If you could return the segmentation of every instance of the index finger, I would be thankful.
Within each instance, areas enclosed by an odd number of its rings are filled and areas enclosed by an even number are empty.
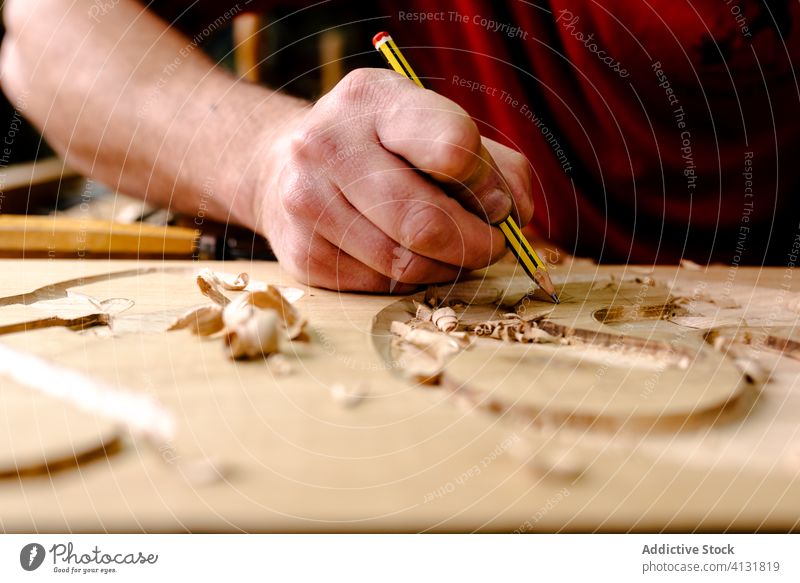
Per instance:
[[[500,230],[487,224],[398,158],[376,145],[369,148],[370,171],[365,173],[357,168],[342,172],[337,178],[338,185],[348,201],[374,224],[400,245],[421,255],[453,265],[463,266],[472,269],[484,267],[498,259],[505,253],[504,238]]]

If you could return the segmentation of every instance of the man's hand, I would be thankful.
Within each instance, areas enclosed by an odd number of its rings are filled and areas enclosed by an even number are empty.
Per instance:
[[[273,140],[256,197],[258,228],[265,232],[282,265],[300,281],[330,289],[404,293],[419,284],[456,279],[462,271],[484,267],[502,256],[506,247],[501,230],[492,226],[512,213],[523,226],[532,216],[530,165],[521,154],[481,137],[475,122],[455,103],[388,70],[360,69],[347,76],[330,93],[301,115],[285,137]],[[500,171],[488,162],[490,151]]]

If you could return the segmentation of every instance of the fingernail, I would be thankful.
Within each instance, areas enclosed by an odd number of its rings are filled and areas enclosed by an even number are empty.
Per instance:
[[[483,202],[489,224],[496,224],[506,219],[511,214],[512,208],[512,200],[510,194],[500,189],[495,189],[484,197]]]

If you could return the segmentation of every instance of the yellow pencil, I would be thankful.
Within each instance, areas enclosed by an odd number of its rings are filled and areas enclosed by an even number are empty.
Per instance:
[[[546,265],[539,257],[523,234],[513,218],[510,216],[498,225],[506,238],[508,246],[528,275],[552,298],[555,303],[560,303],[549,275]],[[392,69],[408,78],[419,86],[423,87],[421,82],[389,34],[385,32],[380,32],[373,37],[373,45],[383,56]]]

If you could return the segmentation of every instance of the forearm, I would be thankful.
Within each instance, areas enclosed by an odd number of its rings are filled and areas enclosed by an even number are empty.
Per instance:
[[[258,177],[280,163],[257,146],[271,143],[305,107],[304,102],[235,79],[204,56],[201,49],[132,0],[121,0],[104,14],[92,13],[92,0],[12,0],[6,3],[7,35],[2,48],[2,81],[4,90],[23,106],[23,113],[41,128],[47,140],[76,168],[117,189],[186,213],[196,213],[201,204],[206,215],[254,227]]]

